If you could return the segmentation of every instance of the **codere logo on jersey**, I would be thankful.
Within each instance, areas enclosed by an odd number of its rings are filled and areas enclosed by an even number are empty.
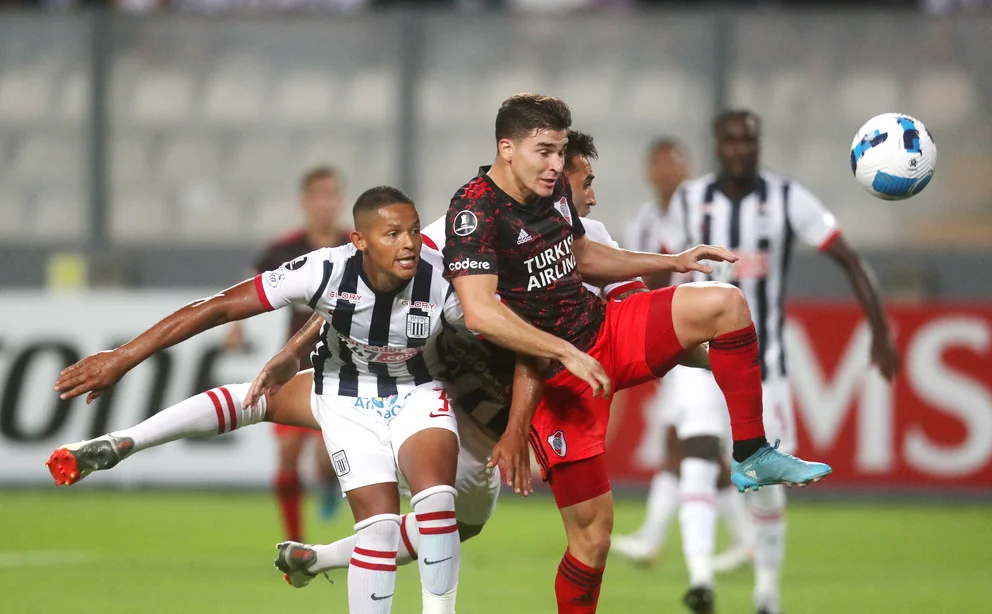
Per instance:
[[[527,287],[527,291],[544,288],[562,278],[575,269],[576,263],[575,258],[571,251],[572,238],[571,234],[553,247],[545,250],[536,256],[525,261],[530,275]]]
[[[453,271],[464,270],[490,270],[492,265],[488,262],[482,262],[470,259],[466,259],[461,261],[450,263],[448,266],[449,270]]]

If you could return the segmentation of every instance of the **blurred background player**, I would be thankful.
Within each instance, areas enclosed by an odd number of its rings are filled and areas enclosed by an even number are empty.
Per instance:
[[[350,242],[350,230],[341,228],[339,221],[343,200],[343,180],[337,169],[327,166],[318,166],[307,171],[300,180],[299,205],[303,215],[303,227],[272,242],[253,264],[253,274],[276,269],[282,264],[322,247],[336,247]],[[335,515],[341,500],[341,492],[320,432],[311,429],[276,424],[274,430],[278,447],[278,466],[274,487],[287,540],[304,542],[301,504],[302,498],[302,483],[300,475],[300,460],[310,441],[313,448],[318,474],[321,484],[321,515],[326,521]],[[235,322],[229,326],[225,347],[230,351],[236,351],[244,345],[244,330],[242,322]],[[308,320],[312,312],[304,306],[292,306],[288,337],[292,337]],[[303,370],[312,368],[310,354],[313,348],[305,348],[299,355],[299,369]]]
[[[734,284],[744,292],[753,315],[758,339],[763,392],[763,417],[768,437],[787,453],[797,446],[790,387],[788,383],[783,338],[785,282],[794,236],[825,253],[842,267],[871,327],[871,360],[886,379],[892,380],[898,368],[898,358],[873,275],[857,253],[844,240],[834,218],[811,192],[794,180],[759,169],[760,119],[747,110],[729,110],[718,115],[713,124],[719,170],[683,184],[676,192],[670,238],[664,247],[676,250],[697,240],[725,246],[740,256],[735,265],[717,264],[711,275],[693,274],[695,281],[715,280]],[[720,438],[729,428],[717,386],[697,388],[697,401],[680,413],[677,426],[683,454],[680,484],[683,549],[689,571],[690,585],[683,602],[695,613],[714,612],[712,556],[715,542],[717,481],[720,471],[721,453]],[[780,614],[780,571],[784,555],[786,489],[778,484],[748,493],[745,498],[756,526],[754,607],[759,614]]]
[[[646,421],[657,435],[657,443],[662,451],[661,467],[652,479],[648,493],[646,515],[641,527],[631,535],[615,536],[613,546],[616,552],[637,562],[653,562],[661,550],[674,514],[680,507],[680,470],[685,459],[682,442],[676,428],[681,414],[703,399],[710,399],[714,387],[724,412],[722,396],[709,372],[680,366],[674,368],[664,379],[648,406]],[[626,236],[626,247],[638,251],[656,251],[671,253],[673,241],[682,241],[681,217],[673,212],[673,197],[680,184],[689,178],[691,170],[687,149],[671,137],[659,137],[647,149],[646,179],[655,197],[640,208],[629,224]],[[719,480],[719,491],[715,503],[729,530],[732,544],[728,552],[717,557],[720,568],[732,568],[746,561],[753,548],[754,535],[741,495],[730,482],[728,461],[722,460]],[[691,281],[692,275],[677,274],[669,277],[655,276],[646,280],[651,288]],[[690,442],[688,466],[690,476],[696,455],[695,443]],[[711,504],[710,500],[694,500],[686,508],[688,520],[693,506]]]

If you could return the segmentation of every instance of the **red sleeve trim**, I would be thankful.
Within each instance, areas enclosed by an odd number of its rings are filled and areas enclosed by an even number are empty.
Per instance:
[[[261,303],[267,311],[272,311],[273,308],[265,293],[263,286],[262,277],[261,275],[256,275],[254,279],[254,286]]]
[[[440,251],[435,242],[428,236],[424,234],[421,235],[423,244],[435,251],[441,252]]]
[[[826,250],[836,239],[840,237],[841,233],[840,229],[836,227],[821,243],[817,249],[821,252]]]
[[[647,287],[642,281],[631,281],[617,287],[610,291],[607,297],[607,300],[614,300],[619,296],[630,291],[642,289],[647,289]]]

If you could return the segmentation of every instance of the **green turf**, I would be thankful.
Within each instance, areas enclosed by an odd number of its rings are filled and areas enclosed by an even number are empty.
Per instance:
[[[273,545],[280,538],[274,504],[267,495],[152,492],[54,491],[8,491],[0,493],[0,613],[106,614],[110,612],[161,613],[347,612],[344,572],[337,573],[334,587],[322,581],[303,589],[290,589],[272,567]],[[792,506],[783,599],[788,612],[796,614],[881,613],[915,614],[989,612],[992,589],[992,512],[984,505],[957,507],[804,503]],[[565,542],[550,498],[519,501],[506,497],[488,529],[465,546],[459,593],[459,613],[555,612],[551,583]],[[617,559],[610,563],[601,599],[600,613],[682,612],[679,602],[686,580],[675,533],[658,566],[643,570]],[[721,613],[745,613],[750,611],[750,572],[742,571],[718,579],[718,606]],[[419,582],[415,566],[401,569],[393,611],[399,614],[419,612]],[[350,531],[350,523],[342,518],[331,524],[319,524],[309,509],[310,538],[331,540]],[[637,526],[644,506],[633,500],[618,504],[617,530],[628,531]]]

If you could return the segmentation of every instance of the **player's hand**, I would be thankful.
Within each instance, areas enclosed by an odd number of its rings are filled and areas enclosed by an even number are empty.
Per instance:
[[[603,366],[591,356],[574,348],[561,360],[567,370],[591,386],[594,399],[601,394],[604,399],[608,399],[611,393],[612,383]]]
[[[284,351],[280,351],[266,364],[253,382],[243,403],[243,407],[252,407],[264,395],[274,395],[299,372],[299,358],[294,354]]]
[[[729,250],[721,247],[708,245],[699,245],[675,255],[675,267],[674,272],[681,273],[696,271],[710,275],[713,271],[712,267],[700,261],[726,262],[735,263],[739,258]]]
[[[495,445],[487,467],[491,469],[498,465],[508,487],[513,487],[515,493],[526,497],[533,492],[530,465],[530,451],[526,431],[509,428]]]
[[[89,393],[85,402],[89,404],[123,377],[132,367],[122,352],[118,350],[105,351],[89,356],[78,362],[62,370],[59,377],[55,383],[54,389],[60,393],[60,399],[65,400],[75,398],[85,393]]]
[[[899,369],[900,363],[900,359],[894,341],[888,332],[878,333],[873,335],[871,350],[871,361],[879,370],[885,379],[890,382],[894,379]]]

